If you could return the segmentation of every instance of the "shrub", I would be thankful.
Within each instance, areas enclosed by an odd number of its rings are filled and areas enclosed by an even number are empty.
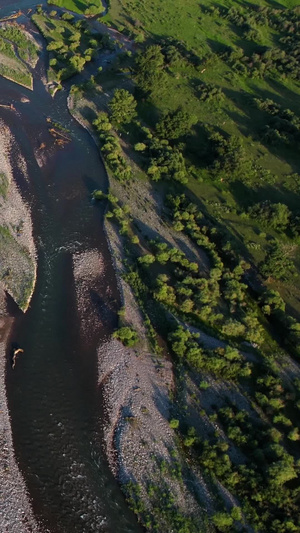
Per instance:
[[[121,327],[121,328],[114,332],[113,337],[121,341],[125,346],[130,347],[134,346],[138,341],[138,337],[137,333],[133,328],[129,327]]]
[[[169,423],[170,428],[173,429],[178,429],[179,425],[179,420],[177,419],[171,419]]]

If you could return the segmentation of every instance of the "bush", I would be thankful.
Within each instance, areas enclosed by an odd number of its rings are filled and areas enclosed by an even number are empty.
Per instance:
[[[216,513],[213,517],[213,522],[216,527],[217,527],[219,531],[224,532],[232,530],[231,527],[233,524],[233,519],[230,514],[222,512],[218,512],[220,513]]]
[[[178,429],[179,427],[179,420],[177,419],[171,419],[169,423],[170,428],[173,429]]]
[[[121,328],[114,332],[113,337],[119,340],[127,347],[132,347],[139,341],[137,333],[133,328],[129,327],[121,327]]]

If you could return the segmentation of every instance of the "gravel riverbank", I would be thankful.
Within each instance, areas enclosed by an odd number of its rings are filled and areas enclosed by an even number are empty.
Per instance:
[[[172,362],[165,357],[159,357],[152,352],[148,342],[142,314],[130,286],[123,280],[124,264],[124,242],[116,226],[105,219],[104,226],[117,278],[122,305],[125,311],[122,322],[129,324],[137,331],[140,339],[139,344],[134,348],[127,348],[115,338],[109,338],[98,348],[98,382],[104,404],[104,416],[101,421],[105,448],[110,468],[125,490],[127,483],[131,481],[138,484],[141,491],[140,496],[149,511],[154,512],[153,505],[147,493],[149,482],[163,488],[165,482],[160,467],[162,462],[169,464],[174,460],[174,453],[180,463],[174,432],[169,425],[171,404],[170,397],[174,388],[174,377]],[[155,200],[146,186],[141,190],[135,190],[133,186],[126,190],[110,176],[110,189],[121,201],[130,205],[131,211],[139,220],[144,229],[151,236],[157,232],[169,242],[176,244],[173,237],[163,224],[155,209],[147,209]],[[188,516],[200,514],[197,500],[187,483],[168,479],[168,486],[174,497],[174,501],[181,513]],[[74,107],[74,99],[69,97],[68,104],[69,110],[79,123],[88,130],[98,144],[90,124],[81,113],[81,105]],[[203,479],[200,475],[195,481],[194,492],[201,493],[204,501],[210,499]],[[82,293],[82,277],[75,261],[74,271],[78,294]],[[200,257],[194,249],[191,254],[205,267],[205,257]],[[95,278],[96,273],[89,272],[90,279]],[[149,220],[149,212],[153,216]]]
[[[43,533],[42,528],[38,526],[33,515],[29,497],[24,480],[19,470],[14,453],[10,420],[7,403],[5,384],[5,377],[7,353],[7,342],[13,322],[12,318],[7,316],[5,301],[5,294],[2,292],[0,296],[1,300],[0,323],[0,477],[1,481],[0,486],[0,533]]]
[[[0,173],[3,193],[0,198],[1,207],[0,214],[0,226],[1,230],[0,251],[1,264],[0,271],[1,280],[0,285],[0,480],[0,533],[42,533],[42,530],[35,521],[25,483],[18,467],[14,453],[10,419],[7,403],[5,379],[7,360],[7,345],[14,319],[8,313],[6,290],[18,301],[23,300],[25,310],[29,303],[34,287],[36,272],[35,248],[32,233],[30,210],[23,200],[14,179],[10,162],[11,150],[14,141],[7,126],[1,121],[0,126]],[[26,174],[26,167],[20,156],[18,162]]]

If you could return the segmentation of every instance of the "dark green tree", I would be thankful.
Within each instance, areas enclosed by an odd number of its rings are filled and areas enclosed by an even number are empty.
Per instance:
[[[123,89],[117,89],[114,93],[113,97],[109,103],[109,108],[111,112],[111,117],[112,121],[121,124],[125,124],[131,122],[136,115],[137,114],[136,109],[137,103],[134,97],[127,90]]]
[[[179,109],[174,112],[169,113],[157,124],[156,129],[159,136],[166,139],[171,140],[176,139],[189,133],[192,127],[197,121],[197,117],[193,116],[188,113],[183,111],[182,109]]]
[[[139,54],[136,60],[136,80],[137,84],[144,92],[149,94],[154,92],[161,87],[164,75],[163,69],[164,67],[164,55],[162,54],[161,47],[157,45],[150,45],[143,53]]]

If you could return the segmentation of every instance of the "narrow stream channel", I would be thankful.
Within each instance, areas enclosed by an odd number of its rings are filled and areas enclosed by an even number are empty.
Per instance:
[[[94,532],[129,532],[140,531],[133,514],[128,510],[119,487],[108,469],[101,444],[101,404],[97,387],[97,347],[112,331],[116,324],[116,314],[119,304],[119,296],[109,251],[103,230],[103,209],[91,203],[91,192],[96,188],[107,189],[107,180],[97,149],[89,135],[67,112],[66,90],[52,99],[39,79],[43,71],[42,59],[36,71],[33,93],[0,77],[0,95],[2,102],[13,103],[17,112],[1,109],[1,117],[10,128],[27,163],[30,181],[27,186],[16,172],[15,176],[27,199],[32,206],[34,233],[38,254],[38,272],[36,289],[28,313],[17,316],[11,340],[21,345],[25,352],[14,371],[7,367],[7,389],[15,452],[33,502],[33,508],[44,529],[53,533]],[[76,304],[75,284],[72,265],[72,255],[97,249],[105,268],[105,276],[98,276],[95,302],[101,319],[82,334]],[[72,140],[64,149],[53,145],[53,140],[48,131],[47,116],[69,129]],[[35,155],[42,142],[51,147],[42,166],[38,164]],[[15,6],[0,0],[0,17],[7,15]],[[18,8],[29,7],[32,3],[25,0],[18,3]],[[29,102],[21,102],[22,97],[28,98]]]

